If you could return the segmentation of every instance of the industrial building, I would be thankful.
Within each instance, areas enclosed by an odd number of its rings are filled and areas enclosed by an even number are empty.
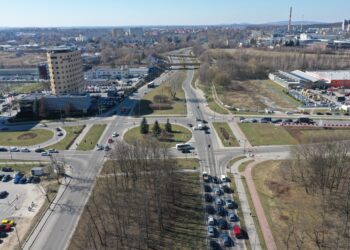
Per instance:
[[[83,87],[84,80],[83,76],[82,63],[81,52],[71,48],[58,48],[47,51],[47,56],[50,75],[51,90],[53,95],[63,95],[80,93],[82,91]]]
[[[325,81],[329,87],[333,87],[340,88],[338,87],[350,88],[350,70],[340,70],[336,71],[312,71],[308,71],[305,73],[316,78],[321,79]]]
[[[350,88],[350,70],[328,71],[308,71],[304,72],[299,70],[294,71],[290,72],[279,71],[274,73],[269,73],[269,79],[277,83],[285,88],[293,88],[297,87],[308,88],[326,88],[330,87],[341,88]]]

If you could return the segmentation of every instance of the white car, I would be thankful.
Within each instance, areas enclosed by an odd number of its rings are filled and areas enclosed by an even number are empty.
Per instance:
[[[221,182],[226,182],[227,181],[227,177],[225,175],[221,175],[220,178]]]
[[[16,147],[10,147],[10,152],[19,152],[20,150]]]
[[[215,225],[215,220],[213,216],[209,216],[208,219],[208,225],[213,226]]]
[[[51,156],[51,154],[45,151],[41,153],[41,156]]]
[[[116,132],[113,132],[112,137],[118,137],[120,135]]]
[[[24,152],[28,153],[32,151],[31,150],[27,148],[23,148],[19,151]]]

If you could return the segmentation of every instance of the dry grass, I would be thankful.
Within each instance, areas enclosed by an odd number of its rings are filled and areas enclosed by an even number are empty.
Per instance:
[[[45,53],[29,53],[19,57],[16,56],[16,53],[12,52],[0,52],[0,66],[5,67],[36,67],[36,66],[39,62],[46,61],[46,57]]]
[[[316,249],[315,245],[310,238],[306,234],[313,234],[313,230],[315,227],[319,227],[319,220],[321,212],[320,205],[320,197],[316,196],[307,195],[303,187],[296,183],[290,181],[290,174],[288,170],[286,170],[286,162],[282,161],[269,161],[260,164],[253,169],[253,178],[268,221],[273,233],[278,249],[286,249],[285,241],[289,231],[288,224],[294,224],[295,234],[300,235],[304,232],[305,242],[302,249]],[[293,236],[289,243],[291,249],[296,249],[296,242]]]
[[[217,92],[220,99],[226,104],[230,106],[234,106],[236,108],[254,110],[262,110],[266,108],[279,109],[283,110],[290,109],[295,109],[299,104],[299,103],[283,92],[281,87],[269,80],[259,81],[248,81],[240,82],[236,81],[231,84],[228,90],[217,87]]]

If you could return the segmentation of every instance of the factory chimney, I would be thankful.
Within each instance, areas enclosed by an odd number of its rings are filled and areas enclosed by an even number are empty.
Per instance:
[[[290,7],[290,12],[288,26],[288,33],[291,33],[291,30],[292,26],[291,28],[292,22],[292,7]]]

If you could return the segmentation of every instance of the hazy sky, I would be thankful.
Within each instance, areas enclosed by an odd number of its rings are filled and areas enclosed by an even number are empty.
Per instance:
[[[54,26],[112,26],[135,25],[180,25],[223,24],[247,22],[252,23],[261,23],[275,21],[283,21],[288,19],[289,7],[293,5],[293,20],[300,20],[322,21],[329,22],[340,21],[345,18],[350,19],[350,0],[226,0],[0,0],[0,27],[37,26],[43,27]]]

